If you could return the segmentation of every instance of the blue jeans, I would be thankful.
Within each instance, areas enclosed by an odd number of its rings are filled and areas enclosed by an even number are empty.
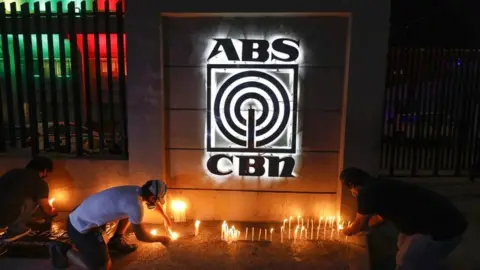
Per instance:
[[[398,237],[398,243],[397,241],[398,250],[396,258],[396,263],[397,265],[396,270],[434,270],[438,269],[440,265],[460,243],[462,239],[462,235],[448,240],[440,241],[434,241],[430,235],[417,234],[411,235],[407,235],[400,233]]]

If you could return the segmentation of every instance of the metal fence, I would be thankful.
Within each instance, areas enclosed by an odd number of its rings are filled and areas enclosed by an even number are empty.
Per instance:
[[[0,128],[0,152],[6,152],[30,150],[32,155],[36,155],[43,151],[83,157],[109,157],[116,156],[127,157],[125,82],[126,77],[125,38],[123,26],[123,3],[118,1],[114,7],[109,5],[111,1],[102,0],[100,9],[98,2],[71,2],[66,5],[61,2],[54,3],[46,2],[20,5],[12,3],[8,6],[0,2]]]
[[[474,49],[414,48],[395,47],[390,49],[388,59],[383,132],[382,137],[381,166],[383,175],[398,176],[458,176],[467,175],[472,167],[478,167],[478,157],[480,138],[479,129],[480,75],[480,50]]]

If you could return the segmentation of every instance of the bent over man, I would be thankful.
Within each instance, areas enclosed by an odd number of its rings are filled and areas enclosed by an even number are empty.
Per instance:
[[[124,235],[130,223],[138,240],[145,242],[161,242],[168,245],[170,238],[166,236],[159,236],[151,235],[147,230],[143,222],[144,212],[143,203],[150,209],[156,210],[163,216],[166,226],[170,228],[171,222],[162,209],[161,204],[164,204],[167,187],[162,180],[149,180],[142,186],[121,186],[110,188],[89,197],[80,204],[69,216],[67,222],[67,233],[74,247],[64,243],[57,242],[50,245],[49,249],[54,267],[59,268],[67,268],[69,264],[69,258],[76,265],[92,270],[101,269],[111,269],[109,250],[115,250],[122,253],[129,253],[135,251],[137,246],[127,242]],[[114,236],[108,241],[105,231],[106,224],[115,221],[119,221]]]
[[[353,195],[357,197],[358,209],[355,220],[350,227],[343,229],[346,236],[358,233],[367,222],[370,227],[381,223],[385,220],[391,221],[397,228],[399,232],[398,239],[398,250],[396,258],[397,270],[430,270],[437,269],[442,261],[458,246],[467,227],[467,222],[464,215],[445,197],[427,189],[411,184],[397,180],[389,179],[377,179],[372,177],[367,173],[357,168],[348,168],[343,170],[340,177],[342,182],[350,189]]]
[[[53,163],[49,158],[42,156],[37,156],[30,161],[25,168],[13,169],[4,174],[0,179],[0,228],[8,227],[6,233],[0,240],[2,242],[12,242],[28,234],[32,230],[25,225],[30,221],[34,212],[39,208],[47,218],[51,218],[57,215],[57,211],[48,203],[49,191],[49,187],[45,179],[53,169]]]

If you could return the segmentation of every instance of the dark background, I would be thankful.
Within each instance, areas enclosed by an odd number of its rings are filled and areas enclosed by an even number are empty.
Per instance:
[[[415,46],[442,46],[463,48],[472,47],[477,47],[480,41],[480,35],[477,34],[480,27],[480,1],[476,0],[392,0],[391,5],[390,45]]]

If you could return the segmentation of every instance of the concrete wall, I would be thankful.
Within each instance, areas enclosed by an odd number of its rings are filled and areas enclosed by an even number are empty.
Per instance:
[[[308,11],[312,17],[297,20],[283,17],[280,24],[262,18],[262,34],[268,34],[280,29],[279,25],[284,25],[306,40],[303,44],[308,47],[302,74],[301,121],[303,155],[299,171],[300,179],[288,179],[278,182],[257,181],[249,183],[235,179],[221,183],[213,181],[205,175],[203,165],[205,92],[201,58],[207,38],[220,31],[233,30],[228,34],[232,37],[260,30],[251,23],[260,20],[252,18],[252,14],[242,14],[249,16],[247,26],[237,21],[234,28],[228,18],[219,23],[218,15],[200,19],[187,18],[193,14],[183,14],[181,18],[171,19],[171,13],[160,16],[161,11],[181,10],[175,3],[151,0],[144,3],[148,10],[127,1],[127,18],[126,22],[129,72],[128,90],[130,160],[130,174],[143,177],[164,177],[172,188],[169,193],[170,198],[183,198],[189,203],[188,217],[203,219],[254,220],[281,220],[284,216],[301,212],[305,215],[317,215],[322,208],[332,214],[337,211],[349,217],[354,214],[356,206],[349,193],[342,189],[338,180],[338,172],[344,166],[359,166],[373,173],[378,171],[379,136],[380,132],[388,33],[389,1],[371,1],[367,3],[356,1],[323,1],[319,3],[296,1],[296,11]],[[235,7],[244,9],[244,4],[230,3],[222,9],[235,13]],[[279,6],[275,8],[280,11],[292,11],[288,4]],[[325,12],[322,17],[312,16],[311,12]],[[199,10],[208,9],[204,2]],[[161,43],[162,35],[167,38],[165,43]],[[233,14],[223,14],[230,18]]]
[[[281,220],[287,215],[303,215],[316,216],[322,211],[333,214],[337,184],[343,87],[345,74],[345,58],[349,19],[347,14],[341,14],[337,17],[316,15],[304,17],[301,15],[285,17],[179,17],[174,14],[162,17],[164,55],[163,60],[165,81],[167,129],[167,179],[170,189],[179,189],[171,193],[171,197],[180,196],[191,202],[190,217],[261,220]],[[268,179],[264,178],[249,179],[233,176],[220,181],[208,175],[205,169],[206,90],[205,85],[206,58],[213,47],[209,46],[213,38],[270,38],[274,36],[289,37],[300,40],[300,48],[303,53],[300,69],[298,119],[299,154],[296,168],[297,178]],[[245,193],[246,189],[263,192]],[[262,205],[255,209],[254,205]]]

